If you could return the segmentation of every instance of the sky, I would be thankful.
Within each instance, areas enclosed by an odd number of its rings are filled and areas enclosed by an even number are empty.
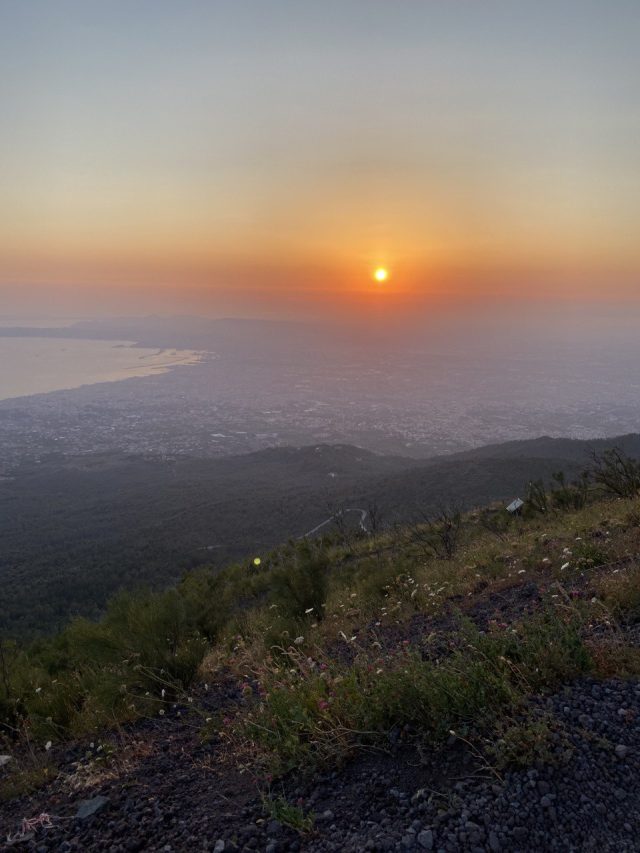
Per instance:
[[[360,313],[429,310],[445,305],[460,313],[488,303],[594,305],[605,302],[612,311],[640,304],[640,3],[636,0],[224,0],[109,0],[0,0],[0,314],[198,313],[213,316],[356,316]],[[376,284],[372,273],[379,266],[389,269],[387,282]]]

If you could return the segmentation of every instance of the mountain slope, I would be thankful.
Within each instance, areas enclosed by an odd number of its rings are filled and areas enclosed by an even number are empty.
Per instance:
[[[375,503],[385,524],[409,520],[449,504],[463,509],[524,494],[528,481],[563,469],[570,476],[582,469],[590,442],[541,439],[479,449],[468,453],[422,461],[398,456],[382,456],[348,445],[272,449],[246,455],[212,460],[182,458],[164,459],[105,454],[50,458],[41,464],[23,465],[11,480],[0,480],[0,575],[5,591],[5,604],[0,615],[5,630],[24,635],[60,627],[74,614],[97,617],[116,590],[147,584],[157,588],[176,581],[186,569],[205,562],[221,566],[234,559],[265,552],[289,537],[301,537],[344,506],[368,508]],[[598,443],[598,447],[620,445],[640,452],[640,436],[627,436]]]
[[[217,576],[199,572],[165,595],[120,598],[101,624],[79,623],[25,653],[3,645],[0,714],[23,722],[29,737],[0,740],[0,815],[8,847],[43,850],[183,850],[335,853],[339,851],[448,850],[519,853],[526,849],[635,851],[640,804],[640,497],[618,499],[594,489],[584,507],[506,519],[507,526],[499,536],[482,527],[474,513],[466,517],[450,559],[426,553],[413,527],[331,545],[283,546],[261,567],[238,565]]]

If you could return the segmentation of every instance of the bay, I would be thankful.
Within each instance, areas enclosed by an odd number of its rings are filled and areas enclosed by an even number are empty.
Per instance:
[[[198,363],[201,354],[188,350],[143,348],[127,341],[80,340],[39,337],[0,337],[0,400],[75,388],[85,385],[106,382],[113,382],[134,377],[142,377],[166,372],[177,366]]]

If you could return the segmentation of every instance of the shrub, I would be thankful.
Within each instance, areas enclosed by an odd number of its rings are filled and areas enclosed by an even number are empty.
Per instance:
[[[551,476],[555,486],[551,493],[552,500],[555,507],[567,511],[581,509],[586,505],[589,491],[589,475],[585,472],[575,481],[571,483],[566,480],[564,472],[558,471]]]
[[[31,737],[40,740],[107,727],[143,714],[156,712],[161,691],[169,695],[178,694],[191,683],[206,652],[207,644],[194,625],[192,616],[178,589],[160,593],[122,593],[112,601],[102,622],[93,623],[83,619],[76,620],[54,639],[37,641],[30,649],[19,654],[8,665],[5,653],[5,678],[0,689],[0,710],[6,730],[19,730],[23,721],[28,720]]]
[[[513,519],[511,515],[504,506],[499,508],[486,508],[480,512],[478,520],[481,526],[502,541],[506,540],[507,534],[511,529],[513,524]]]
[[[549,501],[546,487],[541,479],[536,481],[531,481],[528,485],[526,499],[526,507],[531,511],[542,514],[547,514],[549,507]]]
[[[619,497],[634,497],[640,490],[640,461],[631,459],[618,448],[606,450],[601,454],[594,452],[592,455],[594,480],[607,492]]]
[[[291,561],[276,567],[272,572],[270,578],[270,602],[277,606],[280,616],[284,619],[296,621],[303,618],[307,612],[312,612],[316,620],[321,620],[323,616],[323,606],[326,599],[328,584],[328,562],[325,551],[316,547],[306,541],[297,546]]]
[[[424,558],[437,557],[449,560],[453,558],[457,550],[462,532],[462,515],[459,509],[455,508],[442,507],[435,516],[431,516],[421,511],[417,520],[410,524],[404,524],[399,529],[400,536],[405,545],[418,550]]]

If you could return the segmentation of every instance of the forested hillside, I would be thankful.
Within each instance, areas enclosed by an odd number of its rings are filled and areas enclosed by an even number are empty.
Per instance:
[[[498,445],[459,455],[420,461],[398,456],[382,456],[349,445],[275,449],[217,460],[145,458],[106,454],[51,458],[16,469],[12,478],[0,480],[0,577],[3,587],[2,625],[8,634],[27,636],[61,627],[75,614],[98,618],[111,594],[145,584],[158,589],[177,581],[186,570],[205,563],[220,568],[232,560],[265,553],[288,537],[298,538],[345,507],[375,508],[375,523],[384,526],[425,518],[443,507],[466,509],[495,500],[509,500],[525,493],[530,479],[548,479],[560,469],[570,478],[589,464],[589,449],[619,445],[640,456],[640,436],[629,436],[600,442],[544,439]],[[353,514],[344,523],[358,523]]]

